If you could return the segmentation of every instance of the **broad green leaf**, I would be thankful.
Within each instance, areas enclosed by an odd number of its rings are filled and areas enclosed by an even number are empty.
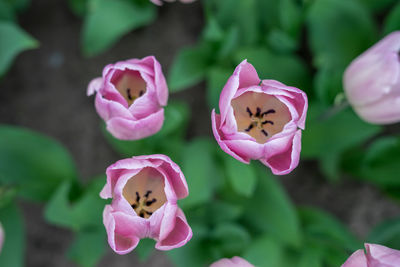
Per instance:
[[[4,229],[5,234],[5,238],[2,250],[0,254],[0,266],[24,267],[25,247],[25,233],[24,224],[23,220],[22,215],[18,207],[14,204],[11,204],[6,207],[0,209],[0,221]]]
[[[384,24],[384,33],[387,34],[391,33],[391,32],[400,30],[400,1],[393,9],[386,18]]]
[[[361,165],[360,175],[363,178],[373,182],[373,183],[384,186],[389,186],[400,185],[399,173],[400,167],[399,168],[400,154],[400,137],[385,137],[378,139],[373,143],[372,143],[366,152],[365,156]]]
[[[329,106],[333,104],[338,94],[342,93],[343,91],[342,79],[343,79],[344,68],[336,67],[331,64],[326,64],[319,69],[314,77],[314,83],[315,93],[320,103]]]
[[[318,68],[328,63],[332,63],[336,66],[345,66],[352,60],[372,45],[376,39],[377,30],[371,15],[365,7],[356,0],[336,1],[338,0],[319,0],[314,1],[309,11],[307,21],[308,25],[309,39],[310,46],[314,56],[314,63]]]
[[[154,250],[155,245],[155,241],[154,240],[149,238],[144,238],[146,239],[141,239],[138,245],[134,250],[138,256],[139,260],[143,262],[147,261],[147,260],[151,255]]]
[[[279,4],[280,4],[279,11],[280,22],[282,29],[292,37],[295,38],[299,36],[299,35],[303,20],[303,12],[302,7],[298,4],[296,3],[299,1],[291,0],[281,0]]]
[[[76,263],[77,263],[82,267],[95,267],[103,255],[105,251],[106,245],[106,233],[104,229],[96,229],[94,230],[85,230],[77,232],[74,241],[70,247],[67,253],[68,257]]]
[[[258,176],[258,184],[252,198],[247,201],[244,208],[244,220],[253,227],[252,229],[271,234],[275,239],[285,244],[296,246],[300,245],[301,239],[301,234],[299,222],[296,211],[293,205],[280,184],[276,181],[274,176],[269,172],[265,166],[261,165],[256,168]]]
[[[204,209],[206,209],[206,215],[210,221],[211,223],[216,224],[224,222],[233,221],[239,218],[239,216],[243,213],[243,209],[241,206],[233,204],[228,202],[224,202],[219,200],[213,200],[211,206],[208,206]]]
[[[256,173],[252,165],[247,165],[227,155],[224,157],[225,163],[226,173],[232,187],[237,193],[246,197],[250,197],[253,193],[257,184],[257,178]]]
[[[73,161],[71,157],[64,147],[54,140],[38,133],[23,128],[4,125],[0,125],[0,183],[17,187],[19,190],[19,195],[25,198],[39,201],[43,201],[47,200],[60,184],[66,181],[74,181],[77,177],[76,169]]]
[[[25,10],[29,7],[31,0],[0,0],[10,5],[15,12],[19,13]]]
[[[280,28],[281,24],[281,16],[284,11],[280,10],[281,6],[281,1],[279,0],[258,0],[257,2],[256,0],[257,9],[255,14],[258,16],[264,32],[275,29]]]
[[[314,241],[321,245],[325,244],[328,246],[336,247],[345,252],[350,251],[354,252],[356,250],[361,247],[361,242],[354,237],[346,227],[331,215],[321,210],[319,210],[312,208],[304,207],[299,209],[299,213],[304,231],[309,238],[312,237]],[[326,249],[330,249],[327,246]]]
[[[267,41],[271,48],[276,51],[284,53],[290,53],[297,49],[298,46],[297,41],[290,36],[286,33],[280,30],[275,29],[270,31],[267,37]]]
[[[0,77],[5,73],[10,66],[15,57],[20,53],[25,50],[36,48],[38,46],[38,42],[25,32],[17,25],[11,22],[4,21],[0,21]]]
[[[391,248],[399,250],[400,248],[400,218],[394,218],[382,222],[372,229],[368,236],[367,241],[370,243],[378,244],[387,246]]]
[[[214,157],[214,151],[215,147],[213,142],[209,139],[204,138],[194,139],[185,146],[183,152],[183,161],[181,166],[189,187],[189,196],[180,202],[183,208],[188,208],[205,203],[212,197],[217,179],[220,179]]]
[[[385,9],[387,9],[393,6],[399,0],[378,0],[380,1],[372,0],[359,0],[362,4],[368,8],[371,12],[376,13],[381,13],[385,11]]]
[[[3,0],[4,1],[0,1],[0,21],[5,21],[16,22],[16,16],[15,12],[12,7],[9,3]]]
[[[282,245],[275,240],[270,238],[269,236],[263,236],[253,241],[245,252],[243,258],[255,266],[260,267],[281,267],[285,259],[284,254],[284,249]]]
[[[235,56],[236,62],[239,63],[245,59],[255,67],[259,75],[260,79],[271,79],[278,80],[288,85],[298,87],[304,91],[309,92],[311,88],[310,81],[310,74],[308,69],[304,62],[299,57],[294,54],[276,54],[262,47],[256,47],[254,48],[245,48],[238,51]]]
[[[373,136],[379,133],[380,127],[366,123],[359,118],[357,116],[352,110],[348,108],[343,110],[333,111],[331,112],[312,102],[309,107],[306,129],[303,133],[302,140],[302,157],[319,157],[323,156],[327,153],[341,153],[345,150],[354,146],[358,146]]]
[[[145,5],[140,5],[132,1],[126,0],[90,0],[89,2],[88,13],[84,20],[83,31],[82,46],[84,54],[88,56],[93,56],[104,51],[110,47],[122,36],[134,29],[148,24],[155,19],[156,11],[155,6],[150,3]]]
[[[219,98],[222,90],[224,86],[229,78],[233,73],[233,68],[231,69],[219,67],[211,67],[207,75],[207,99],[210,109],[216,109],[217,113],[219,113]]]
[[[83,16],[87,12],[88,4],[88,2],[91,0],[68,0],[68,3],[69,7],[75,15],[79,16]]]
[[[205,78],[206,73],[210,63],[211,47],[207,43],[203,43],[197,46],[189,48],[185,48],[179,51],[175,58],[170,71],[168,78],[168,83],[170,92],[175,92],[180,91],[186,89],[198,83]]]
[[[208,232],[204,225],[195,224],[191,224],[192,230],[194,234],[192,239],[184,246],[166,252],[167,255],[176,267],[200,267],[209,266],[212,262],[212,258],[210,254],[210,246],[204,242],[205,234]]]
[[[217,1],[211,1],[211,8],[219,24],[224,31],[228,30],[233,27],[237,27],[239,32],[240,40],[240,44],[252,44],[256,41],[258,37],[257,12],[257,0],[248,0],[244,1],[240,0],[219,0]]]
[[[228,257],[232,257],[237,255],[249,246],[251,242],[251,238],[247,230],[242,226],[238,224],[230,222],[231,223],[225,222],[216,226],[216,227],[211,234],[211,238],[218,244],[218,250],[220,250],[223,255],[227,255]]]
[[[299,259],[298,260],[297,267],[323,267],[323,264],[321,258],[320,253],[314,250],[311,250],[307,248],[308,249],[303,249],[302,253]]]
[[[66,183],[61,185],[47,205],[45,212],[45,217],[50,223],[69,228],[73,230],[81,230],[87,228],[102,228],[102,214],[106,201],[99,197],[100,187],[95,190],[88,188],[82,196],[72,204],[69,198],[71,187],[70,183]],[[105,178],[98,178],[102,181],[105,183]]]

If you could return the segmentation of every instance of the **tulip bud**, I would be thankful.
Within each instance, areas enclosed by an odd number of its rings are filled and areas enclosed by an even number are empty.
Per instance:
[[[366,253],[361,249],[353,253],[341,267],[396,267],[400,266],[400,251],[388,248],[384,246],[373,244],[365,244]]]
[[[349,102],[360,117],[368,122],[378,124],[388,124],[400,121],[400,61],[399,57],[400,47],[400,30],[390,34],[355,59],[347,68],[344,74],[343,84],[346,95]]]

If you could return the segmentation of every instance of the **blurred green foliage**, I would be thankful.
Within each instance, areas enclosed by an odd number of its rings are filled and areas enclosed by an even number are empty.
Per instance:
[[[375,185],[396,199],[400,198],[399,168],[400,142],[399,136],[387,136],[381,127],[363,122],[343,101],[342,74],[348,64],[361,53],[389,32],[400,29],[400,4],[394,0],[202,0],[205,24],[198,43],[179,51],[170,69],[168,83],[171,93],[185,90],[204,80],[207,88],[207,101],[210,109],[218,108],[219,95],[224,85],[238,63],[245,59],[255,66],[261,79],[276,79],[304,90],[309,98],[309,111],[302,142],[302,159],[317,161],[321,174],[331,181],[338,182],[346,174]],[[176,266],[205,266],[223,257],[242,256],[253,264],[263,267],[339,267],[351,253],[362,247],[362,243],[339,221],[326,212],[310,207],[296,207],[277,179],[260,163],[242,164],[223,152],[211,137],[197,137],[187,140],[187,131],[191,116],[187,103],[171,101],[165,109],[165,120],[162,130],[153,136],[137,141],[122,141],[114,138],[102,127],[106,140],[123,157],[159,153],[166,154],[182,168],[189,186],[190,195],[179,202],[194,232],[193,239],[184,247],[166,252]],[[24,222],[16,203],[19,198],[46,202],[44,216],[49,223],[68,229],[74,233],[75,238],[67,252],[67,257],[84,267],[95,266],[106,250],[106,236],[102,221],[102,209],[107,202],[99,198],[98,194],[105,182],[104,175],[92,178],[90,185],[81,183],[70,155],[59,143],[50,138],[23,128],[1,125],[0,130],[0,219],[6,231],[7,241],[0,256],[0,266],[22,266],[25,243]],[[82,48],[85,55],[94,56],[108,49],[120,38],[132,30],[155,21],[157,8],[146,0],[69,0],[69,6],[76,15],[83,17]],[[36,47],[38,43],[16,25],[17,13],[26,10],[29,0],[0,0],[0,76],[5,72],[16,55],[23,50]],[[365,240],[400,249],[400,218],[393,218],[376,226]],[[154,250],[154,240],[144,239],[135,251],[144,262]]]

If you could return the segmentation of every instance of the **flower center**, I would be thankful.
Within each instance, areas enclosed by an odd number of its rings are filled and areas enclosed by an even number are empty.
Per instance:
[[[152,168],[147,167],[142,170],[137,174],[131,177],[127,182],[123,189],[123,196],[129,203],[136,214],[143,218],[148,218],[166,202],[166,198],[164,190],[164,177],[156,170]]]
[[[231,104],[234,110],[234,114],[237,124],[238,131],[244,132],[255,138],[258,143],[264,143],[275,134],[281,132],[285,124],[291,120],[291,116],[289,111],[285,104],[273,96],[263,93],[247,92],[232,100]]]
[[[129,70],[125,70],[115,74],[112,80],[112,82],[121,95],[122,95],[127,102],[129,106],[138,98],[142,96],[146,91],[146,83],[141,76],[139,72]]]

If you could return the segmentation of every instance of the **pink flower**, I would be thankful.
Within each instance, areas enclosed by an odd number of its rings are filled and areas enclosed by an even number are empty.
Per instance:
[[[4,238],[5,236],[3,228],[1,222],[0,225],[0,254],[1,252],[4,241]]]
[[[301,146],[301,129],[304,129],[308,104],[306,94],[299,89],[285,85],[275,80],[260,80],[253,66],[245,60],[239,64],[221,92],[219,103],[220,115],[212,111],[212,126],[214,135],[221,148],[227,153],[242,162],[249,163],[251,159],[255,159],[270,167],[273,173],[281,175],[289,173],[298,165]]]
[[[164,111],[163,106],[167,105],[168,95],[168,90],[165,78],[162,72],[159,62],[153,56],[149,56],[142,59],[132,59],[107,65],[103,70],[103,76],[92,80],[88,87],[87,94],[91,95],[96,92],[95,105],[98,113],[106,123],[108,131],[117,138],[125,140],[135,140],[147,137],[156,133],[161,129],[164,119]]]
[[[100,194],[103,199],[112,198],[112,204],[106,206],[103,213],[103,220],[108,236],[109,245],[117,254],[125,254],[133,250],[142,238],[151,238],[156,240],[156,248],[160,250],[168,250],[185,245],[192,238],[192,231],[182,211],[177,205],[177,200],[184,198],[188,195],[188,187],[184,176],[179,167],[168,157],[164,155],[151,155],[147,156],[139,156],[121,160],[107,168],[107,182]]]
[[[162,5],[162,0],[149,0],[152,2],[157,5],[161,5],[160,6]],[[180,2],[185,3],[191,3],[197,0],[180,0]],[[163,1],[169,2],[173,2],[176,0],[165,0]]]
[[[390,34],[359,56],[349,65],[344,74],[344,89],[348,100],[358,115],[367,122],[379,124],[386,124],[400,122],[400,63],[399,59],[400,45],[400,30]]]
[[[358,250],[350,256],[348,260],[341,267],[396,267],[400,266],[400,251],[388,248],[384,246],[373,244],[365,244],[366,252],[365,254],[363,249]]]
[[[253,265],[249,263],[245,260],[239,257],[236,256],[231,259],[224,258],[210,265],[210,267],[254,267]]]

